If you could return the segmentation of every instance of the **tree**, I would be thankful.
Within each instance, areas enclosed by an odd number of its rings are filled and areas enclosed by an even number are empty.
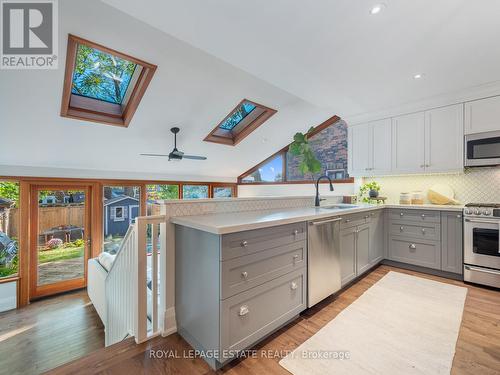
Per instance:
[[[148,185],[148,199],[156,200],[171,199],[178,199],[179,195],[179,189],[178,185]]]
[[[14,202],[16,206],[18,206],[19,200],[19,184],[15,182],[6,181],[2,181],[1,183],[0,181],[0,197],[3,198],[8,199]]]

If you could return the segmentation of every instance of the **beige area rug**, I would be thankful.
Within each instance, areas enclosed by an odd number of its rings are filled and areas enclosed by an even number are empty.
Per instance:
[[[451,369],[466,296],[467,288],[447,284],[396,272],[389,272],[362,295],[313,336],[280,361],[280,365],[295,375],[334,374],[347,374],[351,375],[366,374],[449,374]]]

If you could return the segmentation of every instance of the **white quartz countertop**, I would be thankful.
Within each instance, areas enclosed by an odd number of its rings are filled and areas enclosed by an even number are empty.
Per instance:
[[[334,209],[309,207],[289,209],[260,210],[239,212],[210,214],[190,216],[177,216],[170,219],[172,223],[181,225],[215,234],[225,234],[267,227],[326,218],[386,208],[427,209],[450,211],[461,211],[464,206],[418,205],[380,205],[358,204],[355,208]]]

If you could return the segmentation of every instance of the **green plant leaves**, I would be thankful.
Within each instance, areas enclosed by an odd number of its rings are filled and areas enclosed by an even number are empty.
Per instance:
[[[289,151],[292,155],[300,157],[299,171],[303,174],[311,173],[313,174],[321,172],[321,162],[317,159],[308,142],[308,134],[312,132],[316,128],[311,127],[306,134],[301,133],[299,132],[295,134],[293,138],[294,140],[289,147]]]

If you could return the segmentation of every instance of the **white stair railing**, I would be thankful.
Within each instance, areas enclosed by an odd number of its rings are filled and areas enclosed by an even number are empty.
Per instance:
[[[138,344],[143,342],[161,333],[163,328],[163,313],[165,309],[165,279],[166,259],[165,255],[166,217],[162,215],[157,216],[137,217],[135,223],[130,226],[123,240],[115,260],[106,278],[105,287],[107,314],[105,326],[105,345],[108,346],[120,341],[127,337],[133,336]],[[148,274],[151,282],[151,287],[148,291]],[[150,246],[151,254],[147,254]]]

